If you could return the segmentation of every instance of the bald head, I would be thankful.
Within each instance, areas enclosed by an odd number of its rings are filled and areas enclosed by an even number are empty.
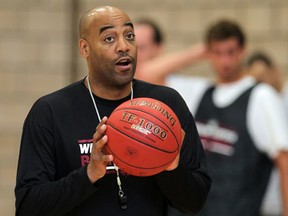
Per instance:
[[[89,33],[89,28],[91,23],[100,19],[111,16],[124,16],[128,17],[128,15],[118,8],[110,6],[100,6],[102,7],[98,7],[91,9],[84,14],[81,18],[79,24],[79,34],[80,38],[85,39],[88,37]]]

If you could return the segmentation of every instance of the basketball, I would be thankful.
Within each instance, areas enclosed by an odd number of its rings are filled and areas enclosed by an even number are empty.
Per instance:
[[[136,176],[149,176],[154,175],[166,169],[174,160],[180,151],[182,139],[182,133],[181,124],[178,118],[171,108],[164,103],[158,100],[150,98],[136,98],[125,102],[118,106],[111,114],[107,121],[107,126],[106,133],[108,137],[108,141],[106,147],[107,153],[112,154],[114,158],[113,163],[120,168],[120,170],[128,174]]]

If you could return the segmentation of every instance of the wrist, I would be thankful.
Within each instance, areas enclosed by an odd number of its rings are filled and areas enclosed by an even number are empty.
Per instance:
[[[90,182],[93,184],[98,180],[104,176],[100,176],[96,174],[98,173],[96,172],[95,171],[91,164],[89,163],[87,167],[87,176]]]

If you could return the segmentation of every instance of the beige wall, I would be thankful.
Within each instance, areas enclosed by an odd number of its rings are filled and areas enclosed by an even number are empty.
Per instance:
[[[0,131],[0,215],[14,215],[14,196],[13,191],[15,184],[15,178],[20,139],[23,121],[34,101],[40,96],[57,89],[71,82],[71,72],[74,67],[80,79],[86,72],[84,62],[77,53],[74,53],[78,59],[75,63],[71,61],[71,57],[77,44],[71,41],[73,32],[77,31],[77,26],[71,27],[71,12],[72,0],[51,0],[47,1],[25,0],[0,0]],[[288,76],[288,1],[284,0],[224,0],[147,0],[143,1],[131,0],[95,1],[87,0],[75,1],[79,3],[78,13],[73,16],[77,17],[91,7],[108,4],[122,8],[134,19],[142,15],[152,17],[162,26],[167,43],[166,50],[170,51],[182,48],[188,45],[200,42],[205,28],[212,21],[221,17],[226,17],[235,19],[241,23],[247,33],[249,41],[248,52],[260,48],[268,52],[276,61],[284,73]],[[186,73],[210,75],[211,73],[208,66],[203,63],[182,71]]]

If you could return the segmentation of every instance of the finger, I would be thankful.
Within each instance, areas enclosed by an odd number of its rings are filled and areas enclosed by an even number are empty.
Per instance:
[[[96,131],[93,136],[93,143],[95,143],[102,138],[105,133],[107,126],[104,124],[102,124]]]
[[[180,153],[179,153],[174,160],[166,169],[166,171],[170,171],[176,169],[178,166],[179,165]]]
[[[91,156],[91,160],[94,161],[94,164],[97,160],[98,162],[96,163],[100,164],[98,163],[102,164],[103,163],[107,165],[108,163],[113,161],[113,155],[109,154],[108,155],[104,155],[98,152],[92,152]]]
[[[102,160],[107,163],[114,161],[113,160],[113,155],[103,155],[102,158],[103,156]]]
[[[105,134],[102,138],[93,144],[93,150],[91,151],[101,152],[105,152],[103,151],[102,150],[102,149],[107,142],[108,140],[107,134],[106,136]]]
[[[99,124],[97,125],[96,130],[97,130],[104,124],[105,124],[108,119],[106,116],[104,116]]]

